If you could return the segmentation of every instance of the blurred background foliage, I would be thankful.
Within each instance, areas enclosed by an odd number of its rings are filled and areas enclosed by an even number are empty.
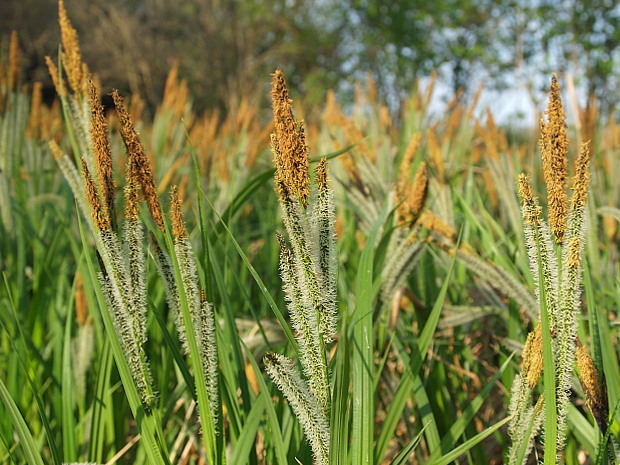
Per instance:
[[[168,70],[178,63],[180,77],[186,79],[197,109],[218,108],[223,114],[241,103],[242,96],[254,103],[265,96],[266,76],[278,66],[284,69],[293,88],[302,89],[309,105],[323,100],[327,89],[338,89],[340,101],[352,100],[353,82],[371,73],[380,94],[396,110],[417,79],[439,70],[441,82],[452,91],[462,89],[464,98],[471,97],[481,83],[487,88],[522,87],[524,97],[537,106],[551,71],[571,74],[582,94],[596,97],[600,114],[612,114],[617,102],[620,71],[620,7],[615,0],[437,0],[433,2],[373,0],[266,0],[109,0],[105,2],[67,0],[66,4],[81,38],[85,60],[98,74],[106,89],[114,87],[144,97],[152,111],[161,95]],[[55,0],[2,0],[0,7],[0,33],[6,43],[11,30],[19,31],[24,81],[43,81],[52,90],[44,63],[45,54],[54,56],[58,37]]]

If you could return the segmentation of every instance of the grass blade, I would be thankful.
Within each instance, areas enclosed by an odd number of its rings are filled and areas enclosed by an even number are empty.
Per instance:
[[[377,444],[377,457],[381,457],[384,453],[397,425],[400,416],[404,408],[409,395],[413,389],[415,384],[414,376],[418,376],[427,353],[433,336],[436,329],[456,261],[456,255],[453,255],[447,275],[435,301],[435,302],[418,340],[417,347],[412,347],[413,352],[411,359],[412,361],[404,374],[396,394],[390,406],[381,432]]]
[[[351,346],[352,356],[353,389],[352,400],[352,437],[351,441],[352,461],[354,465],[360,465],[373,463],[374,417],[374,400],[373,377],[374,355],[373,312],[373,303],[375,295],[372,291],[373,285],[373,266],[375,250],[375,238],[385,219],[387,208],[387,202],[372,231],[366,240],[366,244],[362,252],[358,268],[355,288],[356,298],[356,305],[351,317],[352,335]]]
[[[145,450],[151,464],[156,465],[170,465],[167,458],[166,448],[161,439],[163,435],[159,421],[154,414],[146,414],[129,367],[118,339],[112,318],[107,308],[100,286],[96,284],[93,287],[95,291],[101,316],[106,330],[107,338],[110,344],[116,365],[120,375],[127,398],[141,434],[141,439],[145,444]],[[78,214],[78,218],[88,273],[93,283],[98,283],[97,275],[88,248],[88,242]]]
[[[469,450],[474,446],[496,431],[509,421],[512,417],[506,417],[506,418],[478,434],[461,445],[442,457],[434,461],[427,462],[427,465],[447,465]]]
[[[415,448],[418,444],[428,424],[427,423],[420,431],[401,451],[395,459],[391,463],[391,465],[403,465],[408,463],[409,457]]]
[[[44,465],[44,463],[32,436],[32,435],[25,422],[24,419],[1,378],[0,381],[0,399],[4,405],[7,412],[11,420],[16,433],[19,438],[22,449],[29,465]]]

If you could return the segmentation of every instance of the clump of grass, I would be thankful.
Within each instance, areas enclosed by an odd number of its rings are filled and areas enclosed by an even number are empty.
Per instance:
[[[608,410],[606,397],[594,391],[593,379],[597,379],[597,385],[604,385],[604,379],[587,360],[583,346],[577,351],[577,328],[581,305],[582,256],[586,226],[586,214],[590,174],[589,170],[590,156],[587,143],[583,144],[575,163],[575,172],[572,183],[572,196],[568,205],[565,182],[568,156],[568,141],[558,82],[555,74],[552,79],[547,112],[549,122],[541,122],[541,150],[543,157],[543,170],[548,192],[548,222],[541,218],[542,208],[535,197],[527,175],[521,174],[518,181],[519,192],[522,202],[524,233],[540,311],[540,325],[528,337],[523,354],[521,373],[514,379],[510,409],[513,416],[509,430],[513,443],[508,457],[511,464],[525,463],[534,437],[544,423],[545,464],[560,461],[566,442],[572,376],[576,361],[575,354],[579,354],[580,373],[589,405],[599,424],[605,424]],[[545,396],[540,396],[534,407],[530,406],[532,395],[542,373]],[[553,246],[553,235],[559,245]]]
[[[62,36],[65,49],[60,54],[71,92],[64,90],[64,81],[58,71],[57,88],[67,109],[68,124],[73,123],[75,131],[74,149],[82,150],[80,175],[70,159],[54,141],[50,147],[85,216],[94,240],[101,269],[97,277],[105,303],[104,320],[112,323],[115,335],[109,335],[117,341],[122,353],[122,360],[117,354],[117,362],[126,370],[120,370],[135,416],[146,415],[147,420],[141,421],[142,433],[148,444],[147,453],[152,463],[167,463],[166,447],[163,443],[159,413],[156,408],[157,394],[146,351],[148,294],[147,289],[145,244],[143,226],[139,215],[140,189],[157,230],[170,244],[170,255],[161,246],[155,234],[151,234],[160,271],[184,349],[190,357],[194,370],[205,449],[211,463],[219,463],[226,458],[217,448],[217,429],[219,403],[214,313],[200,289],[196,264],[183,222],[182,205],[175,186],[171,192],[171,209],[172,235],[168,231],[157,192],[152,169],[132,120],[118,91],[112,94],[120,124],[119,130],[127,152],[126,183],[124,195],[124,223],[120,232],[116,212],[112,156],[107,120],[104,116],[98,89],[91,80],[84,84],[87,67],[82,65],[76,35],[68,19],[61,0],[59,5]],[[131,392],[137,393],[141,405],[132,402]],[[51,71],[55,76],[57,69],[49,61]],[[124,377],[130,373],[133,383]],[[96,180],[92,173],[92,166],[97,173]]]
[[[274,179],[281,207],[283,220],[290,242],[290,248],[281,234],[277,234],[280,247],[280,270],[291,321],[299,346],[299,358],[305,379],[295,367],[292,360],[282,355],[269,353],[264,359],[266,370],[289,401],[311,445],[315,464],[329,464],[331,390],[328,373],[326,345],[332,340],[336,330],[336,270],[333,195],[328,184],[326,159],[320,161],[315,172],[316,189],[311,196],[308,149],[305,139],[303,122],[294,119],[283,74],[277,69],[272,78],[272,94],[275,131],[271,137],[276,169]]]
[[[382,280],[381,297],[384,302],[390,302],[396,291],[406,280],[419,259],[424,243],[421,236],[422,221],[425,217],[423,211],[428,191],[427,165],[421,161],[411,181],[411,174],[413,162],[421,137],[421,133],[415,133],[408,145],[400,165],[400,174],[397,180],[394,203],[396,203],[395,219],[396,229],[390,238],[385,264],[382,271]]]
[[[142,114],[135,94],[126,106],[116,93],[117,118],[100,117],[99,86],[65,61],[78,54],[64,50],[78,39],[69,30],[53,74],[61,97],[67,127],[58,129],[57,109],[40,106],[40,86],[27,89],[7,63],[0,63],[0,179],[7,187],[0,213],[9,217],[11,229],[0,226],[0,322],[2,326],[0,368],[0,462],[31,463],[125,462],[142,463],[312,463],[312,454],[329,463],[449,463],[467,451],[471,463],[500,463],[510,447],[500,435],[478,443],[502,425],[506,407],[502,396],[517,370],[507,353],[538,316],[540,306],[533,293],[514,178],[522,169],[535,173],[528,198],[543,190],[544,173],[528,160],[536,141],[508,138],[488,114],[483,125],[456,98],[444,115],[431,119],[426,110],[431,92],[413,95],[394,120],[369,82],[367,93],[358,85],[351,115],[345,117],[329,95],[331,119],[305,126],[279,112],[284,129],[273,145],[301,147],[294,161],[275,176],[286,198],[279,205],[265,193],[274,170],[255,173],[267,160],[269,132],[260,119],[261,108],[244,100],[227,115],[193,113],[190,91],[172,70],[164,102],[151,121]],[[605,436],[617,433],[618,423],[608,424],[618,397],[617,331],[612,320],[617,301],[618,178],[618,127],[612,118],[606,126],[596,125],[587,210],[590,231],[585,241],[588,266],[583,266],[588,316],[579,320],[574,358],[582,388],[573,382],[575,401],[568,404],[565,462],[576,462],[584,452],[601,460]],[[514,455],[526,455],[535,431],[557,452],[547,432],[546,399],[540,379],[552,372],[541,355],[560,336],[538,324],[525,342],[518,394],[526,400],[511,410],[517,429]],[[338,207],[339,302],[339,318],[322,320],[316,309],[335,297],[336,259],[318,250],[335,251],[332,216],[316,213],[318,203],[330,204],[333,190]],[[558,293],[579,247],[569,248],[570,229],[565,227],[561,246],[549,227],[550,246],[557,258]],[[284,322],[270,289],[280,288],[284,277],[287,299],[302,303],[290,310],[292,325],[275,335],[270,309]],[[295,351],[305,344],[303,325],[294,321],[295,310],[298,320],[313,321],[319,329],[304,333],[322,349],[305,355],[281,348],[285,334]],[[322,154],[353,143],[356,147],[336,160],[320,163],[313,177],[306,146]],[[267,349],[266,365],[287,400],[272,405],[274,386],[267,386],[256,362]],[[122,281],[123,307],[137,309],[134,315],[114,310],[120,304],[105,279]],[[274,241],[277,207],[285,210],[286,231]],[[142,375],[151,371],[152,398],[139,392]],[[240,320],[261,347],[260,354],[238,330]],[[70,220],[75,202],[84,214],[79,228]],[[147,363],[133,374],[128,361],[140,360],[141,350]],[[111,236],[97,268],[100,236]],[[125,181],[111,173],[126,158]],[[320,370],[306,370],[303,360],[320,361]],[[116,270],[102,262],[105,254],[120,262]],[[320,299],[300,295],[315,284]],[[216,325],[212,309],[217,307],[226,324]],[[393,303],[389,326],[383,319],[388,302]],[[187,162],[195,155],[195,184]],[[544,123],[554,148],[553,123]],[[199,220],[182,213],[196,206]],[[570,225],[571,205],[566,205],[564,223]],[[190,247],[198,232],[202,249]],[[573,257],[563,265],[562,247]],[[64,171],[74,193],[70,192],[59,171]],[[208,217],[212,211],[224,212],[219,219]],[[49,154],[48,139],[59,166]],[[196,405],[202,429],[196,428]],[[587,123],[586,140],[594,129]]]

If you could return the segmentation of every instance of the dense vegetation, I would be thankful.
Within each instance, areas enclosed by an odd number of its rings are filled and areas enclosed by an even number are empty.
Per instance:
[[[567,128],[560,86],[554,74],[544,121],[530,133],[509,139],[488,113],[481,120],[456,97],[440,119],[427,115],[433,85],[409,93],[396,122],[371,81],[359,87],[349,116],[328,92],[320,116],[302,121],[280,69],[271,76],[272,111],[241,99],[234,111],[195,113],[187,86],[172,68],[154,118],[142,118],[143,100],[113,93],[114,111],[104,112],[99,86],[82,61],[77,36],[61,3],[62,56],[47,60],[58,96],[51,106],[41,103],[41,85],[21,83],[17,40],[14,36],[0,74],[0,351],[0,463],[275,463],[392,464],[415,463],[618,463],[620,423],[615,416],[620,397],[619,331],[620,283],[619,252],[620,130],[613,119],[602,125],[592,106],[586,111],[574,106],[578,126]]]

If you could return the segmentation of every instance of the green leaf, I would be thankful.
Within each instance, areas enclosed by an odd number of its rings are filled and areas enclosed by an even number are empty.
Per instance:
[[[77,453],[75,427],[75,420],[73,410],[75,403],[75,398],[74,381],[72,369],[71,336],[72,315],[69,310],[66,316],[64,338],[63,342],[62,375],[62,418],[63,458],[65,462],[73,462],[77,460]]]
[[[4,405],[11,420],[16,433],[19,439],[23,451],[29,465],[43,465],[44,463],[32,436],[20,412],[1,378],[0,381],[0,399]]]
[[[146,453],[152,465],[170,465],[167,456],[166,446],[162,439],[161,422],[154,413],[148,414],[144,409],[130,369],[121,347],[111,315],[107,308],[101,288],[98,284],[97,274],[89,252],[89,242],[78,215],[78,219],[86,263],[90,279],[93,283],[101,316],[106,330],[107,338],[110,344],[127,399],[141,435],[141,440],[144,444]]]
[[[482,390],[463,410],[460,416],[452,425],[441,441],[441,448],[437,449],[430,455],[429,459],[430,463],[440,455],[441,451],[447,451],[451,449],[459,438],[463,435],[467,426],[474,418],[477,412],[487,398],[491,390],[504,371],[508,366],[514,355],[514,353],[509,356]]]
[[[447,454],[434,461],[430,461],[425,465],[447,465],[469,450],[474,446],[496,431],[509,421],[512,417],[509,416],[478,434],[461,445]]]
[[[405,407],[406,402],[416,385],[420,385],[419,380],[419,374],[421,369],[437,326],[443,305],[456,261],[456,253],[452,258],[448,273],[438,294],[432,309],[421,333],[416,346],[411,347],[413,351],[410,363],[407,364],[396,393],[390,404],[383,427],[377,441],[376,453],[375,457],[377,461],[382,457],[385,452],[393,434],[401,414]],[[438,437],[438,433],[430,437]],[[436,425],[432,427],[436,432]],[[425,423],[429,425],[432,423]]]
[[[418,444],[428,424],[427,423],[420,431],[401,451],[395,459],[391,463],[391,465],[403,465],[408,463],[409,457],[415,448]]]
[[[352,335],[351,347],[352,355],[353,390],[352,397],[352,437],[351,441],[352,461],[353,465],[363,465],[373,463],[374,415],[374,398],[373,379],[374,353],[373,312],[373,303],[375,295],[373,291],[373,266],[375,250],[375,239],[381,227],[384,223],[387,209],[387,202],[366,241],[366,244],[362,252],[358,269],[355,288],[356,300],[356,305],[351,317]]]

